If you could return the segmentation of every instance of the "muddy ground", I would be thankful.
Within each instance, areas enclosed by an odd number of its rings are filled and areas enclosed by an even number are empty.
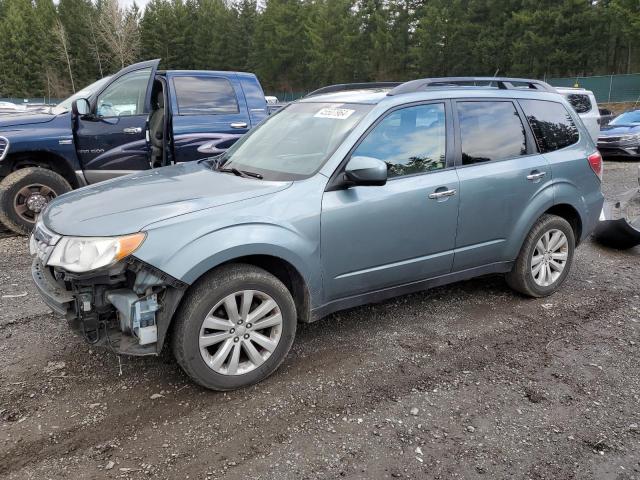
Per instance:
[[[571,274],[562,291],[549,298],[530,301],[511,292],[500,277],[479,279],[344,312],[310,325],[301,325],[293,350],[279,371],[264,383],[233,393],[211,393],[193,385],[169,358],[123,359],[89,346],[68,331],[63,320],[54,317],[40,301],[29,279],[25,239],[13,237],[0,240],[0,477],[50,479],[112,478],[241,479],[409,478],[432,479],[483,478],[548,479],[640,479],[640,248],[624,252],[609,250],[589,241],[580,248]],[[604,190],[608,196],[634,186],[638,164],[606,162]]]

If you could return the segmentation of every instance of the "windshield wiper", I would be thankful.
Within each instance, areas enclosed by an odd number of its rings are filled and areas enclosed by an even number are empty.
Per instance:
[[[251,178],[262,179],[263,177],[261,174],[253,172],[242,170],[236,169],[238,168],[219,168],[218,171],[228,173],[233,173],[234,175],[246,178]]]

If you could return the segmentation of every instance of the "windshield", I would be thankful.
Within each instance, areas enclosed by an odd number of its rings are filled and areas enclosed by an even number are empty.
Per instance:
[[[617,117],[608,124],[612,125],[635,125],[640,124],[640,110],[633,111],[624,113]]]
[[[77,92],[73,95],[60,103],[51,109],[51,114],[58,115],[67,112],[71,109],[71,105],[74,100],[81,98],[85,98],[87,99],[91,96],[97,91],[101,89],[108,81],[112,77],[108,76],[100,79],[83,89]]]
[[[306,178],[317,172],[348,134],[372,107],[371,105],[336,103],[293,103],[276,114],[246,135],[225,153],[220,160],[224,169],[235,169],[259,174],[267,180],[294,180]]]

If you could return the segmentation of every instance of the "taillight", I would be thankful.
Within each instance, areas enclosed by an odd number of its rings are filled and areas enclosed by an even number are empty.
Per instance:
[[[597,150],[596,152],[588,156],[588,161],[592,169],[597,176],[602,180],[603,172],[603,162],[601,154]]]

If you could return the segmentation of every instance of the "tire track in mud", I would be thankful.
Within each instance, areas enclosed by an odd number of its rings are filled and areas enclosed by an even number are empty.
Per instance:
[[[417,352],[412,346],[434,341],[430,331],[415,335],[414,340],[401,346],[402,352],[390,363],[379,366],[373,360],[368,364],[375,373],[375,386],[370,386],[366,375],[352,376],[353,389],[336,396],[336,391],[322,391],[315,400],[316,408],[325,415],[341,413],[356,405],[361,412],[371,412],[381,403],[394,402],[413,391],[429,390],[456,371],[472,367],[480,372],[490,366],[503,367],[513,360],[513,352],[528,353],[535,358],[549,355],[544,348],[551,336],[575,332],[576,325],[595,320],[615,310],[622,295],[598,295],[580,311],[570,311],[560,317],[550,318],[552,325],[542,325],[534,314],[513,312],[514,322],[497,330],[487,330],[476,337],[459,340],[442,338],[438,340],[449,344],[448,348],[436,350],[421,361],[404,362]],[[142,432],[168,419],[175,421],[183,417],[193,417],[203,414],[212,415],[211,405],[215,404],[218,413],[214,412],[212,422],[223,424],[238,402],[245,402],[252,398],[262,398],[265,391],[274,392],[267,395],[267,403],[292,405],[286,417],[272,419],[269,433],[260,437],[257,448],[259,453],[282,441],[279,437],[287,425],[308,422],[308,409],[306,405],[290,401],[289,385],[304,384],[306,379],[343,366],[351,361],[349,353],[329,349],[318,352],[325,361],[318,364],[297,365],[298,354],[287,360],[283,373],[252,389],[226,394],[205,393],[193,386],[177,395],[169,394],[164,402],[153,403],[153,410],[141,416],[139,406],[147,400],[140,398],[114,414],[110,412],[104,420],[94,425],[72,425],[59,431],[53,444],[48,437],[26,442],[4,451],[0,459],[0,474],[14,473],[29,464],[37,464],[49,458],[55,458],[120,437],[126,432]],[[258,421],[248,422],[231,415],[231,421],[226,423],[227,429],[242,432],[252,432],[259,427]],[[245,435],[237,435],[215,445],[217,451],[240,451],[246,440]],[[347,342],[362,327],[361,322],[341,322]],[[155,383],[162,379],[163,369],[152,367],[151,375],[144,378],[146,384]],[[387,320],[381,315],[369,325],[384,333]],[[313,341],[321,328],[312,327],[303,336],[302,342]],[[73,390],[81,390],[92,382],[79,382],[69,385],[68,397],[73,397]],[[119,378],[107,375],[103,380],[116,391]],[[212,459],[189,459],[190,464],[204,468]],[[195,408],[176,410],[175,403],[190,402]],[[168,378],[171,383],[178,382],[181,378],[173,372]],[[257,414],[262,406],[259,401],[253,412]],[[530,328],[525,336],[520,330],[526,326]],[[108,399],[111,405],[118,404],[117,399]],[[485,344],[490,345],[490,352],[480,346]],[[22,396],[29,390],[30,385],[23,389]],[[356,310],[350,314],[357,316],[362,313]],[[250,453],[242,456],[241,461],[250,457]],[[529,369],[533,369],[535,362],[529,362]],[[124,396],[118,391],[121,402]]]

